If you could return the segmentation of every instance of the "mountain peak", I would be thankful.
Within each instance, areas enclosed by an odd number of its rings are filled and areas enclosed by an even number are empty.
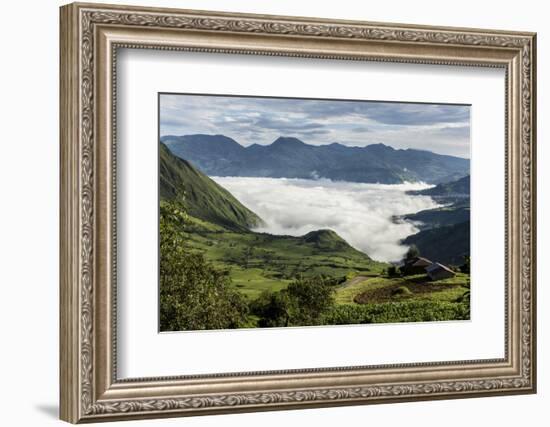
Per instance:
[[[315,230],[306,234],[301,238],[306,242],[313,243],[317,245],[324,246],[331,244],[337,244],[345,242],[336,232],[330,229],[321,229],[319,230]]]
[[[330,229],[320,229],[309,232],[300,238],[306,243],[314,246],[320,250],[344,250],[353,249],[343,238],[334,231]]]
[[[290,147],[303,146],[307,145],[302,141],[297,138],[293,137],[285,137],[281,136],[276,139],[271,145],[274,146],[286,146]]]
[[[221,134],[212,135],[210,134],[196,134],[192,135],[187,135],[181,138],[198,141],[206,142],[227,143],[241,146],[238,142],[231,138]]]
[[[169,135],[161,136],[160,141],[170,146],[181,144],[215,144],[219,146],[225,145],[229,146],[242,147],[238,142],[231,138],[221,134],[190,134],[186,135],[179,135],[181,136]]]
[[[396,150],[392,147],[388,145],[381,143],[374,143],[376,144],[372,144],[365,146],[365,148],[378,150],[380,151],[384,150],[385,151],[394,151]]]

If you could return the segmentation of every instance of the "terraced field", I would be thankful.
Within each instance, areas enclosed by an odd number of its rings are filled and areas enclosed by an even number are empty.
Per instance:
[[[366,304],[414,300],[425,300],[453,302],[459,300],[469,289],[469,276],[458,272],[455,277],[435,282],[429,280],[426,275],[390,277],[382,275],[375,277],[359,275],[337,287],[335,299],[338,304]]]

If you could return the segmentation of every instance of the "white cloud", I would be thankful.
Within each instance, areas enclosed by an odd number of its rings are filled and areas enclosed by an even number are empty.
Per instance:
[[[401,259],[408,248],[399,244],[400,240],[419,231],[410,223],[393,223],[392,215],[403,215],[438,206],[430,197],[406,195],[406,191],[431,187],[424,184],[408,184],[391,185],[338,182],[325,179],[309,180],[280,178],[212,177],[215,181],[224,187],[246,206],[258,214],[266,222],[266,226],[257,230],[273,234],[301,236],[313,230],[332,229],[353,246],[379,261],[395,261]]]

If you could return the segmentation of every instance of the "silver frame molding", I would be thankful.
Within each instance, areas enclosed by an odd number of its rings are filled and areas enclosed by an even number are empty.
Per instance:
[[[71,423],[299,408],[530,393],[536,392],[536,260],[535,105],[536,35],[532,33],[331,20],[77,3],[61,7],[60,120],[61,155],[60,248],[60,418]],[[506,88],[502,91],[506,101],[506,230],[506,284],[506,326],[504,359],[260,372],[165,378],[116,379],[116,64],[117,48],[154,49],[306,57],[349,60],[499,67],[506,70]]]

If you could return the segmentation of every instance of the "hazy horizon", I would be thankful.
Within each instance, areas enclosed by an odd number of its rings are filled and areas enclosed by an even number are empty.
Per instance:
[[[244,147],[255,144],[268,145],[281,136],[297,138],[309,145],[319,146],[337,143],[351,147],[362,147],[381,143],[396,149],[415,149],[470,159],[470,105],[434,104],[374,101],[301,99],[187,94],[161,94],[159,98],[159,130],[161,135],[191,135],[195,134],[222,135],[232,138]]]

